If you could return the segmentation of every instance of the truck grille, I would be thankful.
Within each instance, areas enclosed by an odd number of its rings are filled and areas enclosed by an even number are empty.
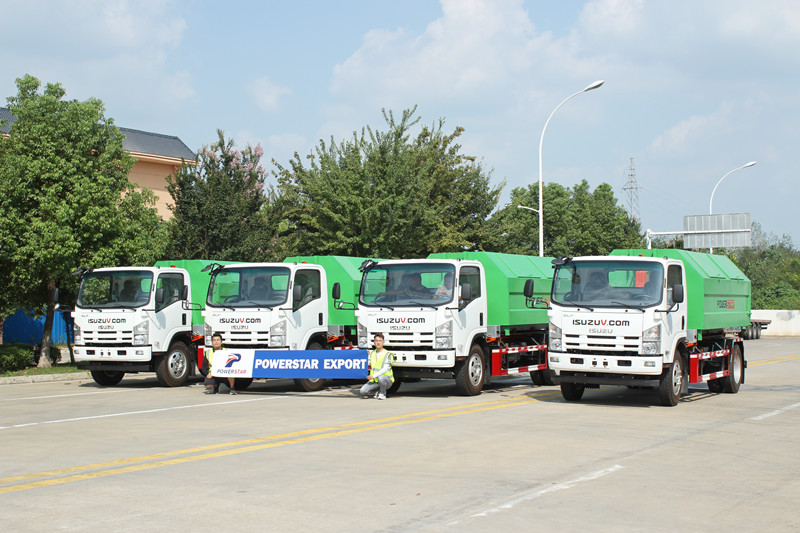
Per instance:
[[[570,353],[594,354],[601,355],[608,352],[615,352],[636,355],[639,353],[641,346],[641,336],[635,336],[588,335],[565,334],[563,339],[565,350]]]
[[[223,343],[227,345],[232,345],[247,346],[257,344],[269,345],[269,331],[227,331],[223,330],[222,332]]]
[[[84,345],[89,346],[112,346],[117,345],[121,346],[128,345],[132,345],[133,341],[133,330],[111,331],[91,331],[83,330],[82,334]]]
[[[387,349],[393,348],[400,349],[414,348],[429,349],[433,347],[434,343],[434,332],[384,332]]]

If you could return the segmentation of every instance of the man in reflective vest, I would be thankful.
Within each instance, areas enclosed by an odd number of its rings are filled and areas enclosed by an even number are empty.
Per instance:
[[[367,382],[360,388],[360,395],[367,398],[377,391],[374,397],[380,400],[386,399],[386,392],[392,386],[394,379],[391,364],[395,355],[384,349],[384,337],[382,333],[376,333],[373,340],[375,348],[369,352],[370,373],[367,377]]]
[[[212,336],[212,349],[205,352],[204,355],[205,360],[204,365],[207,369],[207,374],[204,383],[205,389],[204,394],[217,394],[220,383],[223,383],[224,378],[211,376],[211,372],[213,363],[213,358],[216,351],[223,350],[222,342],[222,338],[220,333],[215,332]],[[229,388],[229,394],[234,395],[239,394],[235,389],[235,378],[227,377],[227,381]]]

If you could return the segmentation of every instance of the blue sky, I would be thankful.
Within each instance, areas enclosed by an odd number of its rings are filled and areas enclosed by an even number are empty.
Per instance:
[[[585,178],[592,185],[611,183],[621,203],[627,207],[626,171],[633,157],[639,187],[639,209],[643,227],[658,231],[681,230],[684,215],[707,214],[712,189],[724,174],[754,159],[758,164],[729,175],[714,194],[714,213],[749,213],[768,233],[789,235],[800,245],[798,165],[800,139],[800,2],[793,0],[593,0],[449,0],[227,1],[0,0],[0,97],[16,95],[15,79],[29,72],[44,82],[61,82],[71,99],[101,98],[117,125],[179,136],[193,151],[215,140],[218,127],[240,145],[261,143],[268,160],[286,164],[295,151],[305,156],[323,139],[343,140],[366,125],[383,128],[382,108],[396,112],[415,106],[425,125],[444,117],[446,132],[462,125],[462,153],[478,156],[496,184],[506,182],[503,203],[513,188],[538,181],[538,139],[549,114],[565,98],[595,80],[606,80],[603,88],[574,97],[555,114],[546,131],[543,153],[543,179],[571,186]]]

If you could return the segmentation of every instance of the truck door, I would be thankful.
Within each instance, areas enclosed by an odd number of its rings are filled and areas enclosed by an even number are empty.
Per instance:
[[[454,325],[454,341],[457,351],[457,355],[465,355],[472,348],[469,344],[476,331],[486,329],[486,307],[483,283],[480,269],[476,266],[462,266],[459,271],[459,295],[463,284],[469,284],[471,288],[471,300],[465,304],[458,299],[459,310]]]
[[[327,330],[327,298],[323,298],[321,270],[306,268],[296,270],[296,272],[291,293],[292,303],[292,314],[290,320],[292,327],[288,329],[296,331],[297,336],[287,331],[289,345],[294,349],[306,349],[310,332]],[[296,292],[294,286],[299,287],[299,298],[295,298]]]
[[[686,328],[685,320],[686,318],[686,300],[672,313],[665,313],[663,322],[665,330],[663,333],[663,338],[673,338],[676,333]],[[682,265],[676,264],[669,264],[667,270],[666,304],[668,308],[673,305],[672,292],[672,287],[676,284],[683,284],[685,289],[686,285],[683,275]]]
[[[156,283],[156,290],[163,289],[164,298],[163,302],[155,304],[154,320],[151,326],[150,336],[154,351],[166,351],[173,336],[176,332],[191,329],[191,320],[190,311],[183,310],[180,297],[183,286],[185,282],[183,273],[177,272],[159,274]]]

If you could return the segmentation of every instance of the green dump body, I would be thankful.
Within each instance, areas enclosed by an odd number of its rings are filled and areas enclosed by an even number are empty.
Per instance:
[[[333,285],[338,282],[341,288],[341,297],[340,301],[354,304],[358,303],[358,295],[362,275],[359,268],[366,258],[361,258],[341,256],[294,256],[285,258],[284,263],[305,263],[321,265],[325,270],[328,284],[326,297],[328,298],[329,310],[329,325],[342,325],[355,327],[356,323],[354,309],[336,309],[331,294]]]
[[[210,271],[202,272],[203,268],[215,263],[220,265],[233,264],[233,262],[204,260],[177,260],[173,261],[166,260],[162,261],[158,261],[153,265],[156,267],[173,267],[185,269],[189,274],[191,290],[190,299],[192,310],[192,325],[204,325],[204,319],[201,312],[205,305],[211,276]]]
[[[428,259],[454,259],[478,261],[483,265],[486,279],[487,311],[487,324],[503,326],[541,325],[546,327],[549,322],[547,308],[533,309],[526,307],[526,299],[523,293],[525,283],[529,278],[534,281],[534,298],[549,298],[552,284],[553,272],[552,258],[487,252],[460,252],[456,253],[436,253],[428,255]]]
[[[746,326],[750,325],[751,299],[751,282],[731,260],[725,256],[709,254],[677,249],[629,249],[625,250],[615,250],[609,255],[616,256],[638,256],[677,259],[683,263],[686,277],[685,298],[687,306],[687,329],[711,330]]]

